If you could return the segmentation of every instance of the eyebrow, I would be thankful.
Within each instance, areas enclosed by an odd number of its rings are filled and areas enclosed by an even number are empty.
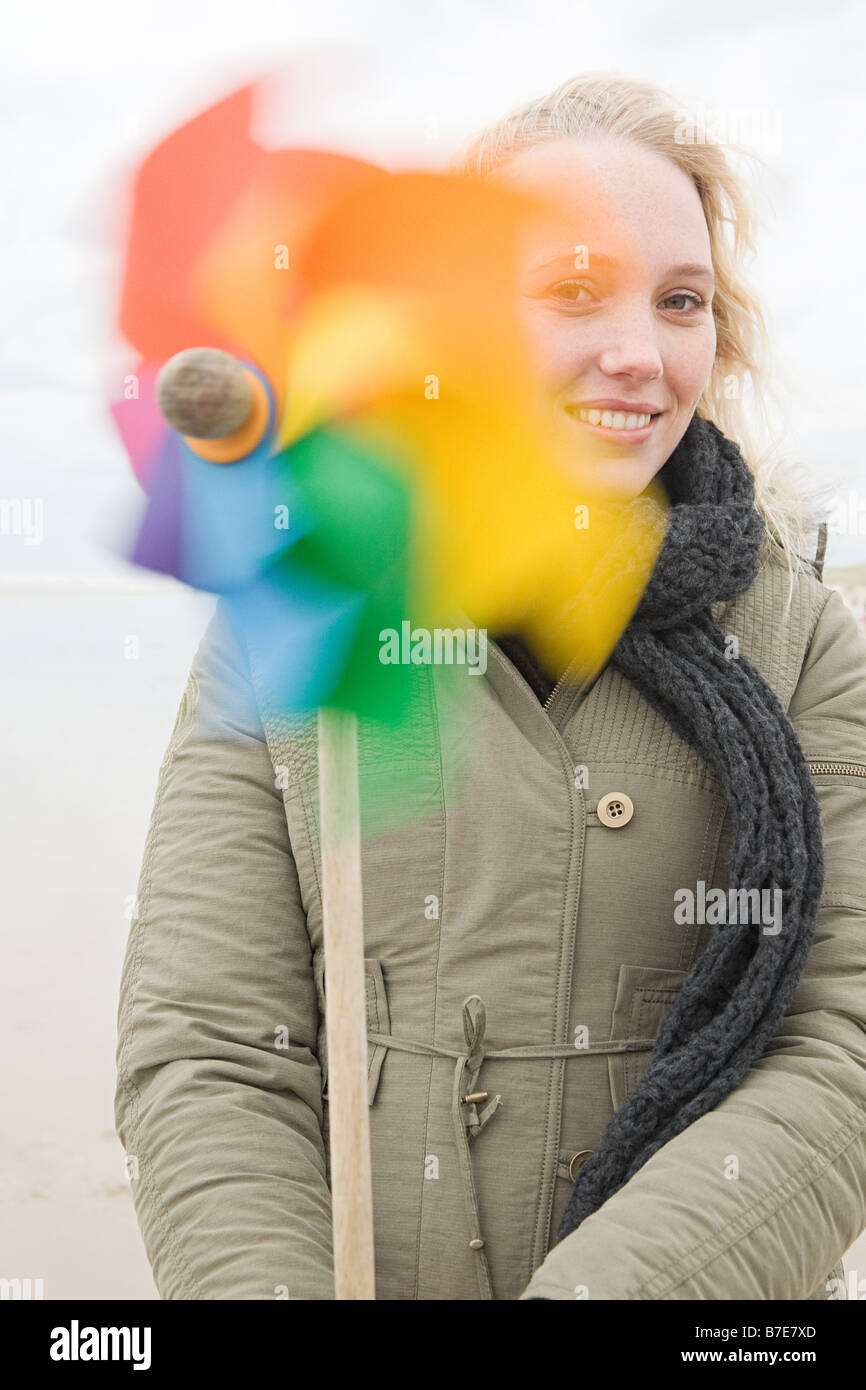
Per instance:
[[[714,272],[710,266],[697,262],[687,262],[670,268],[662,278],[667,279],[680,276],[688,277],[698,275],[705,276],[715,281]],[[531,273],[556,270],[565,267],[576,269],[574,265],[575,252],[563,254],[551,260],[534,266]],[[590,266],[596,265],[613,270],[622,268],[622,261],[601,252],[589,251]]]

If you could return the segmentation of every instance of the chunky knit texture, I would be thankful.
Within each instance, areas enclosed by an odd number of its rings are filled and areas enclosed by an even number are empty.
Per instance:
[[[782,927],[775,936],[756,923],[719,923],[665,1019],[639,1086],[611,1118],[594,1155],[581,1166],[556,1237],[561,1241],[640,1169],[658,1149],[711,1109],[740,1084],[774,1034],[793,995],[811,947],[824,873],[819,805],[804,756],[789,719],[762,675],[744,656],[732,656],[708,608],[748,590],[758,573],[764,524],[754,505],[753,476],[736,446],[711,423],[695,415],[679,445],[658,475],[671,501],[664,541],[640,604],[611,656],[611,662],[717,773],[732,809],[734,828],[730,888],[782,890]]]

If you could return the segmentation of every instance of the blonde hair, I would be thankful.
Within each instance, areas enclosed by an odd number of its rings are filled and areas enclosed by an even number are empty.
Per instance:
[[[769,404],[775,399],[767,378],[767,329],[759,301],[745,270],[755,253],[756,195],[747,178],[734,167],[726,151],[754,161],[756,155],[730,142],[725,146],[695,135],[704,133],[666,91],[656,85],[603,71],[575,76],[545,95],[520,105],[465,143],[450,164],[453,175],[489,179],[512,155],[543,140],[604,134],[619,136],[666,156],[692,180],[700,198],[708,229],[716,281],[713,309],[718,338],[712,375],[696,409],[739,446],[755,478],[756,506],[766,523],[765,554],[774,552],[789,567],[789,603],[795,572],[814,551],[814,530],[828,507],[826,492],[800,466],[779,458],[772,437]],[[765,441],[760,445],[747,415],[746,399],[750,392]]]

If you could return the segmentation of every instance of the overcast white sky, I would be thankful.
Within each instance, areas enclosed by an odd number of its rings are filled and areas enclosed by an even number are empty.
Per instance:
[[[866,499],[862,400],[864,293],[861,250],[866,178],[862,149],[864,125],[864,7],[856,0],[793,1],[784,6],[765,0],[732,0],[713,6],[684,0],[520,3],[504,0],[297,4],[294,0],[152,0],[142,7],[90,0],[72,5],[36,1],[6,21],[0,66],[3,214],[0,230],[0,290],[5,318],[0,350],[0,497],[44,498],[44,543],[27,547],[21,537],[0,536],[0,570],[89,573],[122,569],[106,548],[119,511],[138,500],[128,464],[104,412],[105,338],[112,291],[110,264],[95,210],[125,165],[180,119],[244,79],[320,40],[356,38],[368,56],[357,82],[310,105],[308,141],[370,152],[370,132],[385,130],[442,163],[464,137],[509,107],[581,71],[604,67],[657,81],[738,129],[766,160],[766,224],[755,274],[769,309],[789,434],[785,446],[820,475]],[[832,537],[829,560],[838,564],[866,560],[866,516],[863,535]],[[439,140],[426,138],[431,118],[438,124]]]

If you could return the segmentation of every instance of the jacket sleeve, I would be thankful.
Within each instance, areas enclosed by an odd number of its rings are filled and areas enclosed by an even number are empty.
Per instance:
[[[866,777],[835,772],[814,778],[821,809],[825,859],[825,881],[811,954],[779,1031],[737,1089],[654,1154],[626,1184],[549,1253],[520,1297],[558,1299],[803,1300],[813,1294],[866,1224]],[[823,606],[789,711],[807,758],[866,764],[866,643],[839,595],[831,591]]]
[[[321,1071],[316,1052],[318,1008],[304,911],[282,803],[255,704],[247,660],[218,607],[197,653],[171,741],[161,768],[120,985],[115,1111],[117,1130],[125,1150],[135,1209],[159,1294],[164,1299],[333,1299],[330,1201],[322,1133]]]

